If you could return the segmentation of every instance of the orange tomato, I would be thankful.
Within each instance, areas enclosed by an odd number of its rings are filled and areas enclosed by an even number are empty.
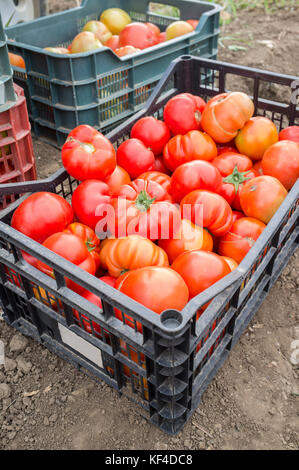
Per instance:
[[[279,141],[278,132],[274,123],[269,118],[258,116],[250,119],[238,133],[235,139],[235,144],[240,153],[245,154],[253,160],[258,160],[262,159],[264,153],[270,146]]]
[[[186,283],[189,290],[190,298],[194,297],[208,288],[231,272],[231,270],[227,263],[218,255],[211,252],[200,250],[194,250],[192,251],[184,252],[176,258],[174,262],[170,267],[178,273],[179,273]]]
[[[279,180],[271,176],[259,176],[248,181],[244,185],[240,195],[240,201],[243,212],[249,217],[253,217],[258,219],[266,224],[268,223],[287,195],[288,193],[284,186],[280,182]]]
[[[171,180],[170,176],[162,172],[158,171],[149,171],[142,173],[139,177],[138,175],[138,179],[143,179],[147,181],[154,181],[159,184],[169,193]]]
[[[223,256],[222,257],[228,265],[232,272],[234,270],[238,267],[238,263],[233,259],[229,257]]]
[[[110,275],[116,278],[127,271],[147,266],[168,266],[169,264],[167,255],[164,250],[149,240],[138,235],[133,235],[123,238],[110,239],[102,243],[103,247],[100,253],[100,259],[104,268],[108,271]]]
[[[197,250],[199,249],[207,251],[213,251],[213,239],[209,232],[205,229],[194,224],[190,221],[186,219],[183,219],[179,233],[176,238],[159,240],[159,246],[167,253],[170,264],[182,253],[186,251]]]
[[[257,239],[266,227],[264,223],[257,219],[250,217],[244,217],[235,221],[230,230],[225,236],[220,239],[218,247],[218,253],[222,256],[232,258],[235,262],[240,263],[247,254]]]
[[[24,59],[19,55],[12,53],[8,52],[9,60],[10,64],[13,66],[25,69],[26,68]]]
[[[201,124],[204,131],[208,134],[218,143],[225,143],[229,142],[237,136],[238,132],[252,116],[254,112],[254,103],[245,93],[239,92],[218,94],[209,101],[202,114]]]

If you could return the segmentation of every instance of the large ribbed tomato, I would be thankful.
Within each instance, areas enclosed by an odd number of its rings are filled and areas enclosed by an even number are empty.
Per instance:
[[[238,263],[240,263],[249,251],[266,226],[264,223],[257,219],[250,217],[244,217],[235,221],[229,232],[220,239],[218,247],[218,253],[223,256],[226,256],[233,259]]]
[[[288,193],[284,186],[280,182],[279,180],[271,176],[259,176],[248,181],[244,185],[240,195],[240,200],[242,209],[245,215],[249,217],[253,217],[258,219],[266,224],[268,223],[287,195]]]
[[[114,170],[116,166],[116,156],[114,148],[110,141],[102,134],[92,127],[88,125],[79,125],[70,132],[61,150],[62,161],[63,165],[68,173],[79,181],[83,181],[89,179],[104,179],[110,175]]]
[[[182,276],[187,285],[189,290],[190,298],[194,297],[231,272],[231,270],[226,262],[218,255],[208,251],[198,250],[194,250],[183,253],[177,257],[171,267],[173,269]]]
[[[189,93],[183,93],[175,96],[168,101],[164,109],[163,118],[173,135],[181,134],[185,134],[190,131],[201,129],[201,119],[202,113],[206,105],[205,101],[200,98]]]
[[[180,227],[180,213],[177,207],[170,202],[171,197],[163,187],[154,181],[148,181],[141,179],[137,179],[131,183],[122,187],[119,192],[119,197],[112,199],[111,205],[113,210],[108,218],[108,227],[110,231],[114,236],[119,237],[135,234],[154,240],[172,237],[177,233]]]
[[[171,139],[165,146],[163,152],[163,157],[165,165],[173,172],[178,166],[193,160],[201,160],[212,161],[217,155],[217,148],[215,143],[209,135],[197,130],[193,130],[183,135],[177,135]]]
[[[183,164],[176,168],[171,177],[170,193],[175,202],[180,202],[183,197],[192,191],[198,189],[203,189],[218,193],[221,189],[222,185],[222,178],[220,172],[211,163],[201,160],[195,160]]]
[[[141,174],[138,178],[139,179],[143,179],[147,181],[154,181],[159,184],[169,193],[170,189],[171,177],[166,174],[162,172],[158,171],[149,171],[151,172],[146,172]]]
[[[181,228],[179,232],[175,238],[167,240],[168,239],[159,240],[159,246],[164,249],[168,256],[169,262],[171,263],[182,253],[186,251],[202,249],[200,250],[211,251],[213,250],[213,239],[209,232],[205,229],[192,223],[192,222],[186,219],[182,220]]]
[[[289,191],[299,177],[299,143],[286,140],[282,140],[269,147],[264,154],[262,160],[262,165],[263,173],[277,178],[284,186]]]
[[[228,232],[231,227],[233,218],[232,214],[232,210],[227,201],[221,195],[205,190],[195,190],[185,196],[182,200],[180,205],[182,218],[187,218],[197,225],[205,227],[215,236],[221,236]]]
[[[103,268],[107,270],[110,275],[117,278],[126,271],[147,266],[168,266],[169,264],[167,255],[165,251],[148,239],[141,237],[138,235],[132,235],[122,238],[108,239],[103,242],[100,257]]]
[[[252,116],[254,112],[254,103],[247,95],[241,92],[233,92],[229,93],[224,93],[217,95],[211,99],[209,101],[203,112],[201,122],[202,128],[218,143],[224,143],[229,142],[236,137],[238,132]]]

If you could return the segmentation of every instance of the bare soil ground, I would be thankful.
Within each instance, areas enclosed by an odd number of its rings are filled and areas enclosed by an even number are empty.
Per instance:
[[[167,436],[141,417],[137,406],[119,395],[104,383],[97,383],[30,339],[24,337],[0,320],[0,339],[5,342],[6,364],[0,367],[0,449],[169,449],[298,449],[298,368],[292,362],[294,341],[299,339],[298,317],[299,305],[299,252],[297,251],[273,288],[249,327],[216,377],[209,386],[198,409],[181,433],[174,437]],[[219,59],[280,72],[299,75],[298,21],[299,10],[293,11],[283,8],[267,16],[263,10],[242,11],[234,21],[222,29],[222,45],[219,49]],[[34,144],[39,176],[45,177],[60,167],[60,154],[56,149],[35,140]],[[73,2],[52,0],[50,4],[53,11],[70,6]],[[244,46],[245,50],[232,51],[231,45]]]

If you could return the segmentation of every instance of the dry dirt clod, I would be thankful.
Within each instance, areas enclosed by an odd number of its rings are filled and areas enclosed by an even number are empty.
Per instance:
[[[28,341],[26,337],[18,334],[15,334],[12,338],[9,344],[9,348],[11,352],[23,352],[26,347],[28,343]]]
[[[8,384],[4,383],[1,383],[0,386],[0,400],[8,398],[11,394],[11,390]]]

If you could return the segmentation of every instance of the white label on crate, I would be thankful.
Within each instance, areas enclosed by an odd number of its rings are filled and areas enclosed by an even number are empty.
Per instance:
[[[60,332],[62,341],[69,346],[100,367],[103,368],[102,356],[101,351],[96,347],[85,340],[58,322],[58,327]]]

